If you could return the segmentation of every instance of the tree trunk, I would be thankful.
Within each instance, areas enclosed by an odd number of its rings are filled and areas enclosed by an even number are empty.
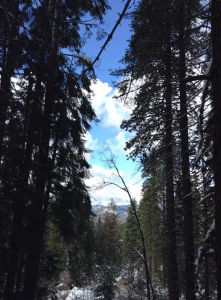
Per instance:
[[[0,67],[2,68],[1,77],[0,100],[1,98],[0,105],[0,161],[4,152],[3,145],[5,130],[6,113],[9,105],[10,99],[12,97],[11,90],[11,78],[14,73],[16,57],[17,51],[16,38],[18,38],[18,23],[11,19],[8,23],[8,15],[3,11],[1,15],[4,16],[5,22],[2,23],[6,26],[3,30],[5,33],[5,42],[3,48],[4,48],[3,53],[3,63]],[[18,15],[19,5],[19,0],[13,0],[7,2],[7,6],[6,8],[13,16],[16,19]]]
[[[195,300],[195,279],[194,252],[193,224],[192,200],[191,191],[191,186],[189,164],[189,143],[188,130],[187,101],[186,83],[183,82],[183,80],[186,76],[186,65],[185,52],[184,29],[184,1],[182,0],[181,3],[180,15],[179,38],[179,78],[180,100],[180,126],[181,148],[181,156],[182,178],[182,200],[184,212],[184,235],[185,257],[185,285],[186,299],[191,300]]]
[[[16,280],[17,273],[19,269],[19,262],[21,258],[22,251],[21,247],[22,241],[23,238],[24,240],[23,231],[23,205],[18,201],[19,199],[18,198],[15,204],[15,214],[13,222],[12,234],[11,238],[10,253],[9,261],[7,267],[7,276],[4,299],[7,300],[14,300],[14,296]]]
[[[34,203],[40,206],[33,208],[36,209],[37,213],[32,210],[31,219],[31,223],[29,220],[29,232],[30,230],[29,243],[30,243],[27,254],[27,262],[25,276],[25,281],[24,288],[23,299],[35,299],[36,289],[37,291],[38,276],[39,266],[43,244],[44,232],[47,216],[50,195],[52,182],[52,176],[49,174],[46,189],[44,197],[44,203],[39,201]],[[55,164],[57,150],[58,146],[58,142],[60,134],[60,126],[63,120],[63,113],[61,112],[58,124],[53,147],[53,151],[51,167],[53,168]],[[38,196],[36,199],[39,200]],[[41,209],[39,208],[42,204]]]
[[[17,183],[17,191],[14,195],[13,203],[14,207],[13,215],[14,213],[12,232],[11,236],[11,240],[9,260],[7,266],[7,277],[5,291],[5,300],[13,300],[14,298],[15,286],[17,286],[16,280],[20,269],[21,258],[22,248],[25,249],[25,234],[26,236],[24,225],[23,226],[25,211],[25,206],[29,198],[28,193],[28,185],[29,175],[31,167],[32,161],[33,148],[36,143],[36,134],[35,130],[36,116],[38,110],[39,102],[39,93],[41,86],[41,79],[37,78],[34,96],[32,100],[32,106],[30,103],[32,96],[32,89],[33,83],[31,78],[30,81],[30,88],[27,97],[26,102],[26,106],[29,107],[27,113],[25,122],[27,127],[24,136],[24,145],[26,142],[26,147],[24,150],[24,155],[20,163],[19,170],[19,179]]]
[[[171,79],[172,81],[171,64],[171,47],[168,42],[166,57],[165,58],[166,65],[165,96],[166,101],[165,114],[165,135],[166,169],[166,217],[167,239],[167,246],[168,260],[167,264],[168,272],[168,278],[169,300],[178,300],[179,298],[178,269],[177,258],[176,231],[175,217],[174,198],[174,189],[173,176],[174,172],[173,159],[173,147],[172,124],[172,86]],[[169,30],[168,40],[170,40],[170,28]]]
[[[3,41],[4,40],[2,48],[2,63],[0,67],[1,71],[0,90],[0,165],[0,178],[3,182],[7,182],[9,178],[6,178],[5,171],[2,167],[4,155],[8,155],[5,152],[6,124],[8,107],[12,96],[11,89],[11,78],[14,74],[16,53],[17,49],[16,43],[16,39],[18,36],[18,24],[14,21],[10,19],[2,8],[0,12],[1,23],[4,28],[1,28],[1,33],[3,33],[1,37]],[[0,241],[1,245],[0,250],[0,290],[4,290],[3,289],[5,278],[5,274],[4,274],[7,258],[6,239],[5,241],[4,235],[5,219],[7,219],[5,205],[5,195],[4,191],[1,191],[0,216]],[[19,2],[18,0],[9,1],[4,5],[8,11],[16,18],[18,14]],[[1,297],[1,291],[0,294]]]
[[[152,270],[151,274],[152,272],[152,280],[155,281],[155,275],[156,267],[155,269],[156,264],[155,259],[155,246],[154,235],[152,238],[153,243],[152,241],[152,252],[151,259],[152,257],[151,261],[152,260],[151,264],[152,262],[151,272]],[[152,233],[154,233],[153,231]]]
[[[213,90],[213,95],[214,117],[215,121],[214,128],[214,166],[215,188],[215,224],[216,246],[216,256],[217,276],[218,296],[218,300],[221,300],[221,4],[220,0],[212,0],[212,35],[213,57],[213,67],[214,65],[212,82]]]
[[[48,73],[48,78],[46,90],[44,112],[42,125],[41,140],[39,151],[38,168],[36,172],[36,194],[31,207],[31,212],[28,224],[29,236],[29,246],[27,254],[27,262],[25,272],[23,300],[35,300],[37,288],[39,266],[42,250],[44,233],[50,190],[50,169],[49,162],[49,148],[51,132],[52,112],[54,104],[55,86],[55,77],[57,65],[57,60],[58,38],[57,34],[58,30],[58,10],[60,1],[58,0],[54,2],[53,13],[53,19],[51,31],[51,45],[49,54],[48,67],[47,69]],[[49,10],[53,9],[49,6]]]
[[[203,197],[205,197],[203,205],[204,213],[204,234],[206,237],[206,235],[208,231],[208,207],[206,195],[206,179],[205,175],[206,167],[203,163],[201,170],[203,179]],[[210,295],[209,275],[209,262],[208,257],[205,257],[205,277],[204,281],[205,295],[206,299],[209,299]]]

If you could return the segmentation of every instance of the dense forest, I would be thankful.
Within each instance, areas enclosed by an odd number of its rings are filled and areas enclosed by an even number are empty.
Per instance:
[[[112,6],[107,0],[0,0],[0,298],[5,300],[116,299],[178,300],[215,299],[221,300],[221,4],[220,0],[128,0],[111,33],[105,37],[103,29],[105,14]],[[141,200],[133,198],[118,167],[116,158],[108,147],[102,151],[105,162],[114,172],[118,182],[103,182],[99,188],[112,184],[126,192],[130,203],[124,222],[119,216],[114,200],[100,210],[93,210],[89,190],[84,181],[90,177],[90,166],[87,159],[90,149],[86,148],[85,136],[93,123],[98,121],[91,100],[91,84],[96,81],[96,63],[114,36],[115,31],[125,17],[129,20],[132,33],[120,67],[112,71],[112,75],[119,79],[115,84],[118,94],[115,100],[131,108],[130,118],[122,122],[121,128],[133,134],[125,146],[128,151],[128,159],[138,162],[143,181]],[[93,62],[82,49],[92,34],[104,40],[103,47],[97,51],[97,56]]]

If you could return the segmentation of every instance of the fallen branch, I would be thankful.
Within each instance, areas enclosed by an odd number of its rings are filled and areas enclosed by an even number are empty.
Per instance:
[[[149,269],[147,262],[147,253],[146,249],[144,236],[140,221],[137,213],[136,206],[124,179],[120,173],[120,172],[117,166],[116,159],[113,154],[109,146],[109,145],[106,144],[104,150],[100,152],[101,157],[103,157],[102,161],[103,161],[108,167],[116,172],[115,176],[120,179],[121,182],[123,186],[121,186],[116,183],[103,180],[103,186],[99,187],[100,188],[104,187],[108,185],[114,185],[123,190],[126,192],[130,200],[130,201],[137,224],[139,230],[142,246],[142,260],[144,265],[145,271],[146,280],[147,296],[147,300],[151,300],[151,291],[152,293],[153,299],[155,299],[155,293],[151,280]],[[109,154],[109,158],[106,154],[107,151]]]
[[[209,72],[208,74],[204,74],[195,76],[190,76],[183,79],[183,83],[186,83],[199,80],[201,81],[202,80],[208,79],[206,80],[212,79],[212,76]]]
[[[105,49],[108,44],[112,38],[117,28],[121,22],[132,0],[128,0],[125,5],[125,6],[116,23],[112,30],[108,36],[106,40],[101,48],[100,52],[98,54],[91,64],[90,66],[91,67],[86,69],[81,73],[80,77],[85,74],[88,70],[92,68],[97,61],[99,60],[102,53]]]

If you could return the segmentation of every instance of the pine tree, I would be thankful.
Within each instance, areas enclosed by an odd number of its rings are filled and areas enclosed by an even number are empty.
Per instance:
[[[105,232],[104,249],[104,253],[105,263],[109,265],[115,265],[118,261],[118,253],[120,252],[119,241],[120,235],[118,229],[119,222],[119,218],[116,211],[116,205],[113,200],[112,198],[111,201],[108,205],[104,213],[104,228]]]
[[[184,249],[186,262],[185,291],[187,298],[195,298],[195,291],[194,274],[194,228],[196,213],[193,209],[193,206],[190,159],[196,145],[193,141],[197,137],[190,135],[198,118],[196,111],[198,107],[195,100],[195,95],[201,91],[201,85],[187,85],[186,76],[194,74],[196,65],[204,67],[204,63],[202,58],[205,53],[202,48],[197,52],[198,46],[207,35],[207,30],[203,21],[199,24],[197,18],[206,18],[206,14],[198,1],[169,1],[165,3],[140,1],[135,10],[131,15],[133,35],[130,40],[130,44],[122,61],[127,67],[112,73],[125,77],[118,85],[120,92],[120,98],[127,103],[133,103],[134,107],[130,120],[123,121],[122,128],[136,133],[126,145],[127,149],[131,150],[129,157],[133,159],[140,158],[141,164],[150,163],[153,156],[163,159],[166,189],[166,227],[168,246],[168,276],[169,298],[179,298],[178,283],[178,272],[176,230],[182,230],[182,237],[184,237],[185,245]],[[176,181],[180,179],[182,173],[182,181],[180,185],[183,195],[179,198],[184,207],[180,210],[180,229],[176,225],[176,205],[174,195]],[[180,163],[182,167],[180,175],[176,170]],[[183,255],[181,255],[181,269],[183,261]],[[205,44],[209,45],[209,41],[205,39]],[[207,91],[207,83],[203,92]],[[201,137],[203,131],[201,123]]]
[[[194,1],[188,2],[182,0],[179,4],[179,10],[178,14],[180,21],[178,42],[179,54],[179,81],[180,103],[180,128],[181,150],[182,179],[182,187],[183,191],[182,195],[184,212],[184,230],[185,252],[185,266],[186,298],[194,300],[195,298],[195,283],[193,279],[194,277],[194,248],[193,225],[193,208],[191,192],[190,167],[189,137],[188,130],[188,117],[187,112],[188,108],[187,99],[187,90],[186,83],[182,81],[186,76],[186,52],[187,42],[184,36],[188,34],[189,20],[185,19],[185,15],[192,13],[192,6]]]
[[[131,158],[139,157],[142,163],[150,159],[148,152],[155,156],[163,155],[165,163],[166,197],[166,220],[168,263],[168,275],[169,295],[170,299],[179,299],[176,240],[174,198],[174,180],[173,175],[174,169],[173,148],[175,143],[173,134],[174,130],[174,124],[173,120],[175,111],[173,105],[174,87],[172,83],[173,79],[172,58],[173,60],[172,46],[173,46],[171,17],[166,12],[171,10],[172,4],[170,0],[163,4],[167,7],[166,11],[160,3],[148,3],[142,0],[138,5],[136,11],[133,13],[132,26],[134,34],[130,42],[130,47],[127,51],[123,61],[127,65],[125,69],[114,74],[129,75],[127,79],[118,85],[122,96],[128,95],[132,82],[139,79],[142,82],[136,95],[134,101],[135,107],[129,120],[122,123],[122,128],[131,131],[135,130],[136,134],[127,144],[127,149],[133,149],[130,154]],[[157,23],[156,28],[156,19],[163,19],[163,30],[162,27],[162,21]]]
[[[10,24],[1,45],[3,54],[1,62],[6,74],[1,73],[2,93],[4,97],[9,96],[11,100],[0,102],[3,106],[1,124],[4,128],[1,140],[4,144],[1,162],[1,191],[3,207],[2,213],[6,207],[6,202],[13,218],[7,242],[10,246],[9,259],[5,271],[7,275],[4,298],[12,300],[23,286],[22,299],[35,299],[37,284],[39,264],[44,242],[44,231],[48,218],[53,216],[56,227],[62,230],[62,234],[70,237],[73,233],[82,232],[86,229],[83,225],[91,213],[90,199],[83,180],[88,174],[89,167],[84,155],[87,151],[84,144],[83,136],[90,127],[90,122],[95,121],[96,117],[90,103],[88,96],[83,92],[83,88],[89,92],[90,81],[87,76],[94,76],[93,71],[88,62],[81,53],[81,48],[83,44],[83,37],[78,34],[80,23],[87,27],[82,20],[84,16],[89,14],[95,19],[102,23],[102,16],[108,7],[105,1],[77,3],[63,2],[58,0],[38,2],[13,1],[11,6],[4,4],[0,7],[5,16],[1,24],[1,33],[7,28],[6,23]],[[15,74],[14,69],[21,70],[17,80],[20,89],[13,93],[12,78]],[[76,74],[76,68],[83,70],[88,69],[82,76]],[[64,48],[68,49],[72,52],[71,56],[61,53]],[[9,54],[8,61],[4,55],[4,51]],[[2,169],[8,169],[7,174],[3,174]],[[6,48],[10,44],[10,52]],[[17,40],[21,42],[18,47]]]
[[[221,7],[221,3],[216,0],[212,0],[212,33],[213,55],[213,61],[215,68],[213,71],[213,78],[212,82],[213,90],[214,121],[214,160],[215,194],[215,217],[216,225],[215,223],[216,233],[216,260],[218,295],[218,299],[221,300],[221,287],[219,283],[221,279],[221,223],[220,219],[221,207],[221,138],[220,134],[221,126],[221,121],[220,117],[221,109],[221,60],[220,56],[221,42],[220,32],[221,22],[220,17]]]
[[[116,289],[115,278],[116,272],[114,267],[112,266],[105,265],[103,266],[102,267],[100,277],[99,277],[96,285],[94,289],[95,299],[98,299],[111,300],[115,299]]]
[[[41,299],[46,297],[50,295],[50,286],[57,286],[60,282],[60,274],[63,272],[68,270],[68,247],[60,233],[54,225],[54,224],[50,223],[46,230],[44,248],[42,252],[42,256],[40,262],[39,278],[37,292],[37,297]]]
[[[141,251],[142,246],[141,245],[139,229],[138,228],[136,219],[133,213],[133,208],[130,204],[126,220],[124,227],[123,236],[123,260],[124,264],[131,264],[139,259],[138,253],[142,252]],[[135,201],[135,205],[137,208],[137,205]]]
[[[105,256],[104,254],[105,244],[105,230],[104,225],[101,219],[101,217],[99,214],[98,216],[94,221],[94,243],[95,257],[95,261],[98,266],[103,265]]]
[[[150,167],[143,171],[143,176],[145,180],[143,184],[142,197],[139,206],[139,212],[144,233],[147,252],[148,254],[148,260],[150,267],[152,280],[156,283],[161,281],[163,285],[165,283],[166,267],[165,260],[166,262],[166,255],[165,238],[163,234],[165,223],[165,188],[163,182],[164,178],[163,174],[164,174],[162,165],[158,164]]]
[[[0,94],[1,101],[0,108],[1,111],[0,116],[0,177],[1,186],[0,207],[0,231],[1,251],[0,255],[2,260],[0,270],[0,285],[1,293],[4,288],[5,278],[5,271],[7,259],[9,251],[7,246],[10,242],[10,233],[8,229],[5,233],[5,227],[10,228],[12,224],[10,214],[18,203],[16,204],[12,201],[14,194],[12,191],[16,189],[17,174],[18,166],[18,161],[20,157],[22,149],[22,133],[20,129],[21,123],[20,110],[22,114],[22,104],[14,99],[13,94],[15,91],[14,85],[11,79],[19,73],[18,69],[22,68],[24,62],[22,58],[24,53],[24,34],[20,31],[19,22],[18,20],[28,17],[26,6],[26,1],[23,1],[24,7],[22,13],[19,9],[19,1],[9,1],[7,2],[1,3],[0,10],[1,19],[0,24],[0,31],[1,35],[0,50],[1,85]],[[17,242],[20,242],[21,238],[17,236]],[[18,229],[18,235],[20,233]]]

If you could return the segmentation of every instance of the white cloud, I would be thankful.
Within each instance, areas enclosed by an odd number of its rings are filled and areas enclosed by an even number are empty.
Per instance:
[[[93,96],[92,94],[92,104],[94,108],[97,115],[101,122],[101,125],[105,127],[114,127],[120,129],[120,125],[123,119],[128,119],[130,115],[131,109],[127,108],[128,107],[123,106],[123,104],[116,101],[113,97],[116,96],[117,92],[116,90],[111,87],[110,87],[108,83],[104,83],[99,80],[96,81],[96,82],[92,84],[91,88],[94,94]]]
[[[93,96],[92,94],[92,104],[98,117],[101,117],[104,112],[105,101],[106,103],[108,96],[109,95],[113,92],[112,86],[111,88],[108,83],[104,83],[99,80],[95,81],[97,82],[92,83],[91,88],[94,94]]]
[[[120,160],[119,165],[118,166],[125,181],[133,197],[139,202],[141,195],[141,187],[142,183],[140,182],[136,184],[137,179],[130,179],[129,176],[133,167],[131,162],[126,162],[124,149],[126,145],[126,141],[130,138],[132,134],[120,129],[120,126],[123,119],[128,119],[130,116],[131,109],[123,106],[123,104],[118,102],[113,98],[117,92],[106,83],[102,83],[99,79],[91,87],[94,94],[91,96],[92,100],[92,104],[95,110],[96,114],[100,121],[99,126],[104,127],[96,132],[96,128],[93,129],[94,134],[96,134],[96,139],[89,133],[85,136],[86,140],[86,145],[90,150],[95,150],[93,154],[95,161],[98,161],[99,157],[96,150],[102,149],[101,142],[103,145],[104,138],[109,145],[113,154],[117,156]],[[112,198],[117,205],[129,204],[129,197],[125,191],[114,185],[109,185],[102,189],[95,189],[100,185],[103,179],[110,182],[114,182],[122,186],[122,183],[116,177],[116,173],[104,167],[97,165],[100,163],[94,162],[91,168],[92,177],[85,181],[90,190],[92,205],[96,204],[107,205]],[[113,138],[113,132],[117,133]],[[123,169],[125,173],[122,172]]]
[[[93,139],[92,135],[88,132],[85,134],[85,138],[86,142],[85,145],[87,149],[94,151],[94,150],[98,150],[99,148],[98,143],[98,139]]]
[[[113,199],[117,205],[129,204],[129,198],[126,192],[114,185],[109,185],[104,188],[99,190],[95,188],[101,184],[103,178],[106,181],[114,182],[121,186],[123,186],[119,179],[116,179],[116,177],[112,170],[106,169],[102,167],[97,165],[93,165],[91,169],[92,178],[86,180],[86,184],[90,189],[91,199],[93,205],[97,204],[106,205],[111,201],[109,200],[113,198]],[[124,178],[132,196],[139,202],[141,195],[141,190],[142,182],[136,182],[137,179],[132,179],[126,180],[122,171],[121,174]]]
[[[107,143],[110,147],[113,153],[118,156],[118,155],[123,153],[124,154],[126,155],[126,151],[123,149],[126,147],[126,143],[132,136],[132,134],[128,132],[124,131],[119,131],[117,135],[115,137],[111,139],[107,139]]]

